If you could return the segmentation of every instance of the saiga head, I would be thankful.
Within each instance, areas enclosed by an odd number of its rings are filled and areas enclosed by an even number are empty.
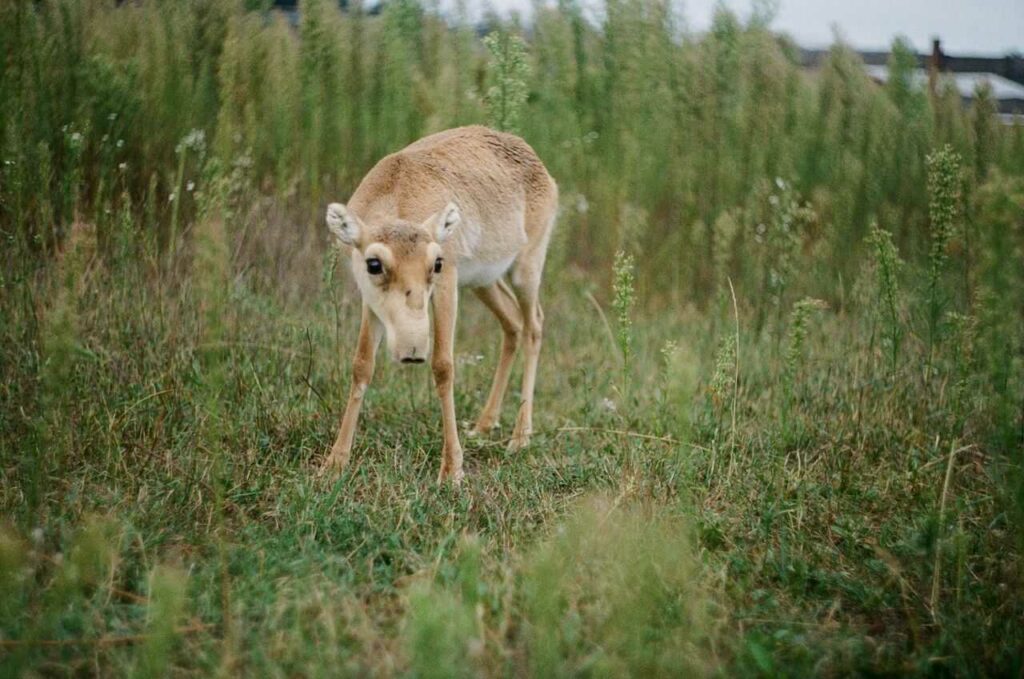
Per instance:
[[[460,220],[458,208],[452,203],[422,223],[393,220],[379,224],[366,223],[339,203],[331,203],[327,209],[327,224],[330,231],[344,244],[350,247],[353,273],[364,300],[384,328],[388,350],[394,360],[406,363],[422,363],[429,357],[431,347],[428,308],[435,281],[441,274],[445,265],[441,245],[450,237]]]

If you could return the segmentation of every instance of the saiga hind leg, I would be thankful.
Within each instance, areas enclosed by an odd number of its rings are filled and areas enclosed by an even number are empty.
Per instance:
[[[543,333],[543,313],[538,299],[539,276],[535,283],[521,284],[516,290],[523,316],[523,340],[524,362],[521,392],[521,403],[510,441],[508,446],[509,450],[520,450],[528,445],[533,431],[532,424],[533,401],[536,375]]]
[[[502,327],[503,335],[500,354],[490,393],[473,430],[473,434],[484,434],[490,431],[497,423],[500,416],[501,407],[509,380],[523,325],[518,303],[512,292],[502,280],[485,288],[478,288],[473,291],[497,318]]]
[[[538,216],[544,227],[533,244],[518,259],[511,277],[512,286],[519,305],[523,325],[522,335],[523,341],[524,363],[521,393],[521,403],[509,445],[509,450],[518,450],[528,445],[532,434],[532,417],[536,375],[542,340],[544,316],[539,300],[539,294],[547,248],[557,205],[552,203],[548,211]]]

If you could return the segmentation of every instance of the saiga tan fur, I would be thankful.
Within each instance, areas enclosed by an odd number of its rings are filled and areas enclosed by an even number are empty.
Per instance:
[[[431,363],[443,419],[443,453],[438,480],[461,481],[463,459],[455,415],[453,346],[459,287],[469,287],[498,318],[503,332],[500,357],[490,393],[473,431],[482,434],[496,426],[517,348],[522,341],[525,357],[520,406],[509,447],[516,450],[528,444],[532,430],[533,393],[543,329],[543,314],[538,298],[545,257],[557,210],[558,188],[531,147],[519,137],[472,125],[431,135],[380,161],[364,178],[347,205],[329,204],[326,223],[351,258],[352,270],[363,299],[361,326],[353,363],[351,391],[336,441],[322,468],[326,472],[342,471],[349,460],[362,400],[373,374],[376,350],[383,338],[394,361]],[[428,302],[434,312],[431,338]],[[441,258],[441,271],[435,274],[437,258]]]

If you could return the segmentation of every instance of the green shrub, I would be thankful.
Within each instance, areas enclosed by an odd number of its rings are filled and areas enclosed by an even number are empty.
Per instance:
[[[571,676],[583,673],[604,676],[697,676],[713,674],[717,664],[713,645],[717,628],[711,600],[701,584],[700,571],[688,526],[672,512],[634,504],[625,499],[594,498],[581,503],[550,539],[540,544],[525,568],[523,582],[525,649],[534,676]]]

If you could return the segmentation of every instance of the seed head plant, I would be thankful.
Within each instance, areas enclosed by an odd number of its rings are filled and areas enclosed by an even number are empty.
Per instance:
[[[956,223],[959,215],[961,156],[947,145],[941,149],[929,155],[927,159],[929,204],[929,218],[931,225],[931,239],[927,285],[927,304],[929,348],[935,349],[941,316],[946,302],[946,292],[943,286],[943,280],[949,255],[948,248],[954,236]]]
[[[890,372],[895,375],[902,332],[900,320],[898,293],[898,277],[903,265],[890,233],[880,228],[875,223],[869,233],[868,244],[872,247],[876,274],[877,300],[878,305],[874,316],[882,318],[884,340],[888,344],[890,361]]]
[[[997,103],[993,94],[991,84],[987,81],[982,81],[975,89],[970,113],[974,166],[974,180],[980,182],[986,178],[989,169],[996,159],[994,155],[998,134]]]
[[[627,371],[631,359],[633,339],[631,314],[636,301],[635,289],[634,261],[632,256],[620,250],[616,255],[613,267],[613,296],[612,307],[615,313],[616,321],[618,347],[623,358],[625,368]]]
[[[518,131],[521,118],[528,94],[527,81],[532,70],[527,59],[527,47],[522,38],[505,30],[498,30],[487,35],[483,41],[490,55],[489,76],[491,83],[486,96],[490,125],[497,129],[512,132]]]
[[[714,367],[711,380],[709,382],[708,390],[712,405],[716,409],[724,408],[727,403],[731,402],[735,381],[736,352],[733,338],[729,337],[721,342],[715,356]]]
[[[806,227],[814,218],[813,210],[799,202],[790,183],[776,176],[766,199],[766,218],[755,225],[753,237],[761,267],[761,283],[780,319],[787,293],[797,272],[798,250]],[[762,326],[767,309],[763,305],[759,313],[758,328]]]
[[[789,318],[787,342],[784,359],[784,381],[787,403],[791,403],[794,397],[794,393],[799,374],[803,365],[805,353],[804,347],[812,314],[827,308],[827,304],[822,300],[811,298],[804,298],[794,304]]]

